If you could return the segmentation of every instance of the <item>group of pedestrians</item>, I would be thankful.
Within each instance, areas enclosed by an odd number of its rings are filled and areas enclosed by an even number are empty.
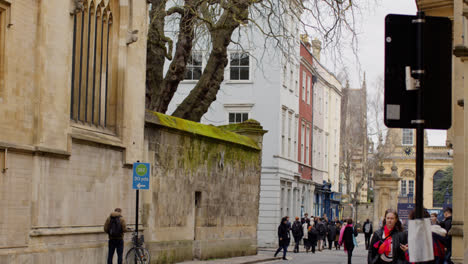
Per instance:
[[[279,247],[275,253],[275,258],[283,249],[283,259],[286,259],[287,249],[291,241],[291,235],[294,240],[294,253],[299,253],[301,241],[307,254],[310,252],[315,254],[316,250],[321,251],[325,248],[332,249],[333,247],[337,250],[339,250],[344,242],[339,243],[340,237],[342,239],[344,228],[342,228],[343,224],[347,225],[346,220],[338,221],[338,219],[333,220],[329,220],[325,217],[308,217],[307,212],[302,219],[296,216],[294,222],[290,223],[288,216],[283,217],[278,228]]]
[[[279,247],[275,254],[275,258],[283,249],[283,259],[286,260],[287,249],[290,243],[291,232],[295,243],[294,250],[295,254],[299,252],[299,245],[302,239],[307,254],[310,251],[315,254],[316,246],[318,251],[322,251],[328,240],[328,247],[331,251],[333,245],[338,251],[342,245],[347,255],[348,264],[352,264],[352,256],[354,248],[357,246],[356,238],[358,234],[358,230],[353,224],[353,219],[328,221],[328,219],[315,217],[308,218],[307,213],[304,218],[300,219],[296,217],[294,223],[289,223],[289,217],[283,217],[280,226],[278,227]],[[373,232],[373,227],[368,218],[363,225],[362,230],[365,236],[365,246],[368,251],[368,264],[384,264],[388,263],[399,264],[410,264],[409,260],[408,241],[408,231],[404,229],[396,211],[388,208],[385,212],[380,228]],[[451,237],[449,233],[452,223],[452,209],[447,207],[444,211],[444,221],[438,223],[436,214],[429,215],[426,211],[424,217],[431,218],[431,227],[433,243],[434,260],[424,263],[437,264],[452,264],[451,258],[452,246]],[[414,211],[409,214],[409,219],[414,219]]]

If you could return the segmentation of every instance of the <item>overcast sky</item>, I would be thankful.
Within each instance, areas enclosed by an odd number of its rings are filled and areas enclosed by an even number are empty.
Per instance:
[[[378,0],[374,2],[370,0],[368,6],[361,7],[362,13],[360,21],[357,22],[358,31],[360,70],[351,49],[344,54],[345,58],[344,60],[349,72],[350,84],[351,88],[358,88],[362,82],[363,71],[366,73],[366,80],[368,89],[370,93],[374,92],[378,76],[383,77],[384,71],[384,34],[385,30],[384,19],[387,14],[400,14],[415,15],[417,11],[415,1],[411,0]],[[438,130],[429,130],[428,135],[430,145],[445,145],[446,132]],[[333,64],[327,57],[325,53],[321,61],[337,74],[340,69],[333,69]]]

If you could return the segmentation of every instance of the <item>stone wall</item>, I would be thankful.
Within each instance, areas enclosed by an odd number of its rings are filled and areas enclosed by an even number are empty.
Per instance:
[[[355,219],[358,225],[362,226],[362,225],[368,218],[371,222],[373,220],[374,206],[374,204],[370,203],[358,203],[356,213],[356,218],[358,219]],[[343,218],[348,218],[352,216],[353,215],[352,211],[352,207],[348,204],[343,204]]]
[[[114,208],[121,207],[129,225],[134,225],[135,204],[135,194],[130,185],[132,169],[124,166],[123,149],[85,141],[73,140],[71,156],[52,155],[37,152],[29,153],[12,150],[7,151],[7,171],[1,174],[0,189],[0,263],[32,263],[36,264],[57,263],[103,263],[107,256],[107,236],[103,231],[103,225],[107,217]]]
[[[258,123],[242,124],[231,128],[251,135],[253,139],[221,129],[155,113],[147,114],[147,125],[145,136],[148,147],[148,161],[153,165],[150,191],[145,194],[144,214],[145,240],[150,249],[154,263],[165,263],[195,258],[206,259],[255,254],[257,250],[257,233],[261,162],[261,151],[256,142],[263,133]],[[258,128],[257,137],[253,132]]]

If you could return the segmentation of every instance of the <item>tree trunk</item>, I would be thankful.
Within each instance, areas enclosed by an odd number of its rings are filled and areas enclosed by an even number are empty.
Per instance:
[[[210,31],[212,39],[212,50],[206,66],[200,79],[190,93],[179,106],[172,115],[178,117],[198,122],[200,122],[202,116],[207,112],[210,105],[216,100],[216,96],[220,88],[220,84],[224,79],[224,69],[228,63],[227,52],[227,48],[231,41],[231,36],[234,30],[239,27],[241,21],[247,19],[248,13],[249,1],[242,0],[234,3],[232,8],[225,9],[222,15],[214,27]]]
[[[152,6],[150,13],[151,22],[148,29],[147,56],[146,83],[146,108],[156,110],[156,104],[153,102],[160,96],[157,92],[162,90],[163,70],[167,52],[166,45],[167,41],[164,37],[164,28],[165,24],[164,20],[166,15],[165,9],[166,5],[166,0],[151,0]]]
[[[164,13],[163,20],[166,15],[170,16],[173,12],[181,14],[178,38],[174,58],[172,58],[172,41],[167,38],[165,38],[160,28],[152,29],[152,24],[149,31],[156,34],[149,34],[147,68],[147,83],[149,104],[147,104],[147,108],[158,112],[165,113],[175,93],[180,82],[184,79],[187,63],[192,51],[192,44],[194,37],[195,11],[200,0],[186,0],[183,9],[178,7],[169,9],[169,11],[159,10],[159,12]],[[169,42],[169,50],[163,49],[166,53],[164,57],[157,53],[157,59],[151,58],[153,49],[159,51],[161,48],[161,43]],[[164,66],[165,58],[172,59],[171,63],[164,79],[162,79]],[[158,25],[162,24],[164,28],[164,21],[160,21]],[[159,15],[155,14],[155,18],[159,19]],[[154,69],[158,70],[155,73]],[[150,42],[152,45],[150,48]]]

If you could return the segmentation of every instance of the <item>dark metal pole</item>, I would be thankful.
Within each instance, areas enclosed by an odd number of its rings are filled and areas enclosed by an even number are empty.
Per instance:
[[[424,126],[423,103],[423,88],[424,72],[423,49],[423,29],[425,22],[425,13],[420,11],[417,14],[417,19],[412,22],[416,24],[416,69],[414,74],[419,82],[417,93],[417,120],[412,120],[416,125],[416,194],[415,217],[417,219],[422,219],[424,214],[423,201],[424,170]]]
[[[135,229],[136,235],[138,238],[138,220],[139,204],[139,189],[137,189],[136,192],[136,204],[135,221]]]

